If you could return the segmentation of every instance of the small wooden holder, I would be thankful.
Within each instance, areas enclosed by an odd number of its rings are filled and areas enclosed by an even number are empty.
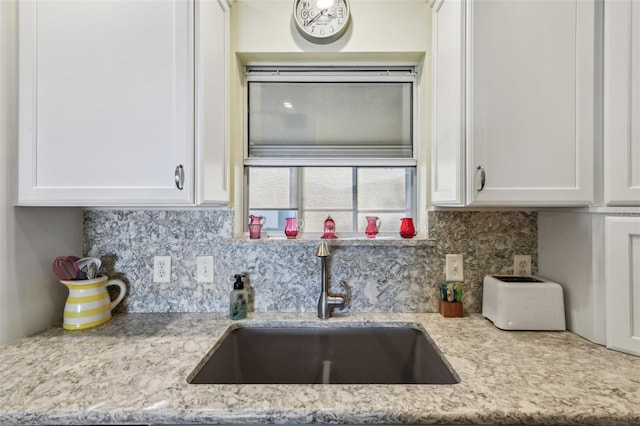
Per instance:
[[[463,302],[451,302],[443,300],[440,300],[440,314],[444,317],[463,317]]]

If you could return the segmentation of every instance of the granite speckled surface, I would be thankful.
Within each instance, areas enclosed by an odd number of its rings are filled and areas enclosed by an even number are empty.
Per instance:
[[[640,358],[609,350],[589,342],[570,332],[509,332],[499,330],[479,315],[447,320],[438,314],[352,314],[321,322],[311,314],[256,314],[236,324],[350,326],[414,324],[426,330],[458,374],[462,382],[452,385],[191,385],[185,379],[232,323],[221,314],[209,313],[185,314],[121,314],[103,326],[88,330],[72,332],[54,329],[0,347],[0,424],[197,423],[244,423],[497,424],[640,424]]]
[[[101,257],[110,277],[123,279],[129,288],[129,294],[116,312],[226,312],[233,274],[246,272],[255,296],[253,309],[257,312],[313,312],[316,308],[320,276],[320,262],[314,255],[318,241],[300,240],[232,240],[233,213],[225,209],[149,210],[142,209],[125,210],[94,209],[84,211],[84,255]],[[446,253],[463,253],[465,263],[464,300],[466,312],[481,312],[482,278],[489,273],[505,274],[513,272],[513,254],[532,254],[534,275],[537,269],[537,214],[524,212],[468,212],[434,211],[429,213],[430,240],[363,241],[337,240],[330,256],[331,281],[335,283],[342,279],[348,280],[354,295],[349,312],[438,312],[438,288],[444,277],[444,261]],[[153,257],[157,255],[170,255],[172,259],[171,283],[152,283]],[[196,256],[214,256],[214,283],[200,283],[196,281]]]

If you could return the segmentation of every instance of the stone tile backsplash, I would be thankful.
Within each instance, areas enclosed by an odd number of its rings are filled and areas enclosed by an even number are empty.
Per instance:
[[[285,241],[280,245],[232,239],[233,212],[224,209],[146,210],[115,210],[89,209],[84,211],[84,255],[102,257],[108,276],[123,279],[128,286],[128,295],[118,309],[130,312],[227,312],[233,274],[246,273],[254,297],[253,308],[259,312],[315,312],[320,288],[320,261],[314,256],[317,242]],[[406,244],[355,245],[351,244],[331,248],[330,267],[333,292],[340,292],[339,279],[345,279],[353,290],[353,299],[347,311],[360,312],[438,312],[438,288],[444,277],[444,260],[447,253],[464,254],[464,300],[466,312],[481,312],[482,278],[489,273],[513,273],[513,254],[531,254],[533,274],[537,269],[537,214],[526,212],[479,212],[431,211],[429,215],[430,242]],[[152,283],[153,258],[156,254],[172,256],[171,283]],[[214,256],[214,283],[199,283],[196,279],[196,256]]]

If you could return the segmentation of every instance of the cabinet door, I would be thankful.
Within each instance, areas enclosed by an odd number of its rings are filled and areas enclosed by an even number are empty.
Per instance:
[[[595,4],[591,0],[540,1],[536,0],[467,1],[467,166],[467,200],[471,205],[589,205],[593,197],[594,41]],[[480,180],[484,172],[485,178],[483,189]]]
[[[221,204],[229,201],[229,98],[228,90],[229,60],[229,5],[226,0],[218,1],[201,1],[196,3],[197,63],[196,76],[198,88],[196,98],[196,129],[198,176],[197,204]]]
[[[640,356],[640,217],[608,217],[605,221],[605,229],[606,251],[605,259],[606,277],[606,337],[607,347]]]
[[[435,53],[433,57],[434,87],[434,104],[432,150],[432,203],[439,205],[464,205],[465,176],[464,171],[464,110],[465,106],[464,93],[464,31],[464,3],[460,0],[445,0],[435,3],[433,13],[433,49]]]
[[[640,2],[631,0],[605,0],[604,45],[604,155],[605,202],[609,205],[640,205]]]
[[[164,1],[91,1],[27,0],[19,3],[20,95],[19,152],[20,156],[19,203],[27,205],[155,205],[188,204],[193,202],[194,148],[193,3],[186,0]],[[179,190],[175,182],[175,171],[180,164],[184,171],[184,188]]]

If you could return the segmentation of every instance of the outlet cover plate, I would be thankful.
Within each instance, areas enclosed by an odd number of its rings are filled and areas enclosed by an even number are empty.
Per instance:
[[[531,255],[514,255],[514,275],[519,276],[527,276],[531,275]]]
[[[447,254],[446,257],[445,273],[446,277],[446,281],[453,281],[462,282],[464,278],[463,271],[463,255],[459,254]]]
[[[171,256],[154,256],[153,282],[160,283],[166,283],[170,282],[171,268]]]

